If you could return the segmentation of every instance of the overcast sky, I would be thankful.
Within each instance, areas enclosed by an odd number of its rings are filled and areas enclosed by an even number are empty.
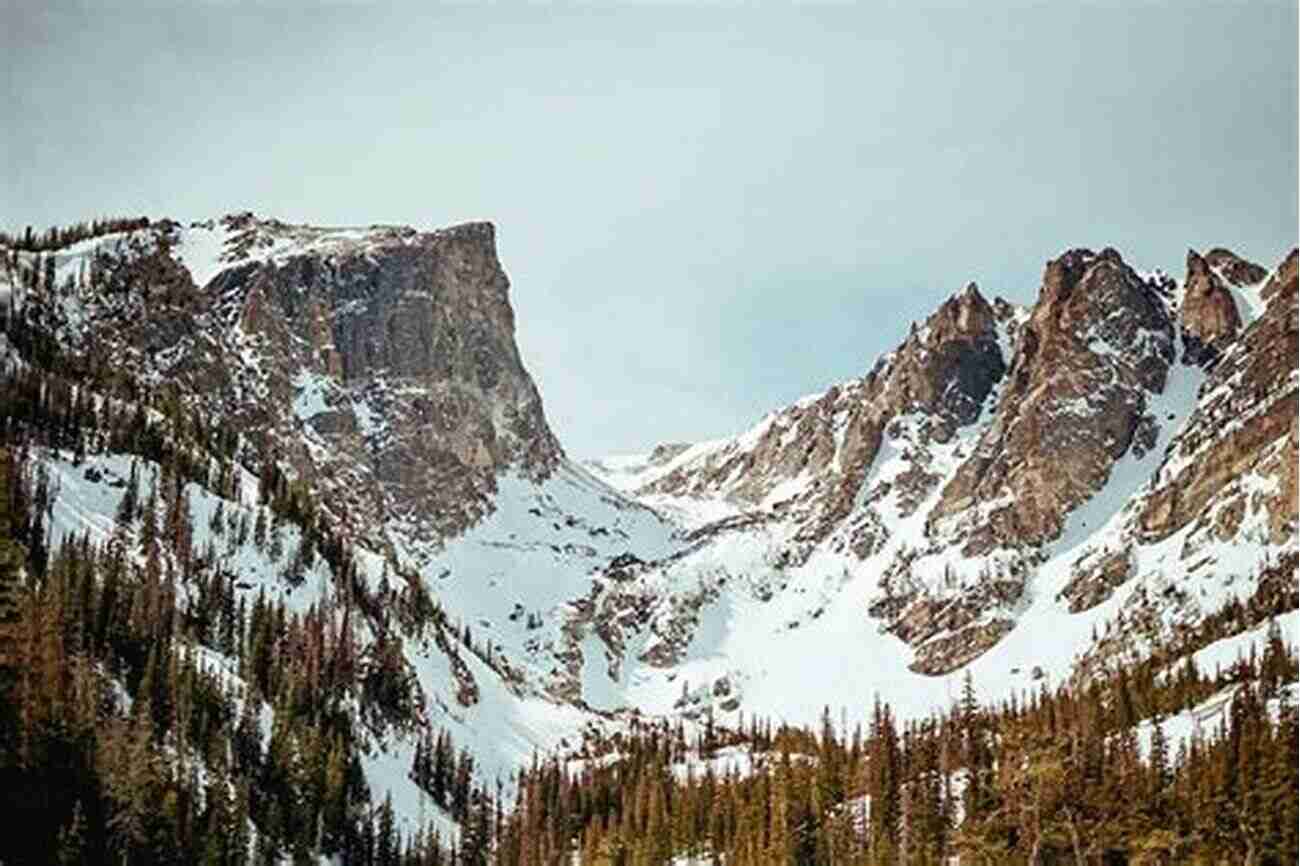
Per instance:
[[[494,220],[516,310],[521,350],[542,391],[549,418],[571,455],[588,456],[732,434],[793,398],[862,373],[944,298],[974,278],[987,293],[1025,302],[1035,297],[1044,261],[1069,246],[1116,246],[1134,265],[1181,272],[1186,248],[1225,245],[1270,267],[1297,241],[1297,27],[1295,2],[901,5],[855,4],[450,4],[427,9],[378,5],[44,3],[0,0],[0,49],[8,66],[0,148],[4,177],[0,222],[11,230],[110,214],[144,214],[190,220],[245,208],[287,220],[330,224],[407,223],[426,228],[479,217]]]

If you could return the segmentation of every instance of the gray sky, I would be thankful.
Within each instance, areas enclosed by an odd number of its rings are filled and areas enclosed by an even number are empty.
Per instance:
[[[975,278],[988,294],[1032,300],[1045,260],[1068,246],[1116,246],[1134,265],[1181,271],[1186,248],[1224,244],[1270,267],[1297,241],[1297,12],[1293,2],[907,5],[451,4],[425,9],[385,5],[153,4],[89,3],[61,6],[0,0],[0,45],[7,68],[0,223],[12,230],[110,214],[146,214],[190,220],[246,208],[281,219],[329,224],[396,222],[428,227],[479,217],[495,220],[526,362],[538,381],[550,420],[571,454],[586,456],[730,434],[797,396],[861,374],[946,296]]]

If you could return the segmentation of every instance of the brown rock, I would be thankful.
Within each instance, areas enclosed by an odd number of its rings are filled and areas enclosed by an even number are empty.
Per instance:
[[[1269,272],[1259,265],[1241,258],[1226,248],[1216,247],[1205,254],[1205,261],[1229,283],[1239,287],[1258,284],[1269,276]]]
[[[1298,256],[1300,250],[1293,249],[1283,262],[1271,276],[1261,292],[1261,296],[1269,303],[1276,297],[1289,285],[1294,285],[1297,279]]]
[[[966,555],[979,556],[998,546],[1035,546],[1058,536],[1065,515],[1103,486],[1114,462],[1127,452],[1141,429],[1148,394],[1162,390],[1173,354],[1172,324],[1154,287],[1142,281],[1113,249],[1097,254],[1087,250],[1071,250],[1046,266],[1040,298],[1020,334],[1017,349],[991,425],[945,489],[928,519],[932,534],[948,519],[975,508],[977,519],[967,523]]]
[[[1134,563],[1131,549],[1126,548],[1118,551],[1082,557],[1075,565],[1075,573],[1058,597],[1068,600],[1070,612],[1076,613],[1092,608],[1109,598],[1116,589],[1134,575]]]
[[[1190,249],[1187,256],[1187,275],[1184,283],[1185,293],[1181,314],[1181,325],[1185,349],[1184,357],[1189,363],[1212,364],[1237,334],[1242,324],[1235,300],[1209,262]]]
[[[1281,535],[1295,523],[1296,416],[1300,405],[1294,374],[1297,355],[1297,283],[1293,251],[1287,282],[1276,279],[1267,311],[1224,353],[1204,386],[1201,401],[1165,460],[1161,474],[1162,479],[1141,514],[1140,526],[1148,541],[1164,538],[1196,519],[1233,483],[1248,472],[1278,478],[1283,492],[1270,500],[1270,521]],[[1288,273],[1285,263],[1277,274]]]
[[[749,506],[761,503],[782,483],[804,475],[810,481],[796,503],[806,520],[798,539],[803,550],[825,537],[849,515],[880,447],[885,426],[901,413],[920,412],[930,416],[929,433],[936,441],[946,441],[956,429],[974,421],[1006,369],[997,338],[997,314],[973,283],[944,303],[921,327],[914,327],[906,342],[860,380],[832,388],[818,397],[795,404],[772,417],[757,441],[744,447],[734,443],[708,456],[701,463],[684,466],[648,486],[647,491],[683,495],[722,495]],[[908,477],[917,491],[928,481],[923,468]],[[870,545],[854,544],[854,549],[868,549]]]
[[[1014,628],[1014,622],[1008,619],[1000,618],[978,625],[970,626],[954,634],[932,640],[920,647],[908,669],[918,673],[935,676],[946,674],[958,669],[967,664],[996,644]]]
[[[174,385],[186,403],[202,416],[220,419],[252,442],[265,443],[296,477],[312,485],[321,504],[350,535],[382,545],[385,521],[405,520],[414,536],[432,542],[457,534],[488,511],[498,474],[510,468],[537,479],[548,475],[563,454],[544,417],[540,396],[518,355],[506,276],[496,255],[494,228],[489,223],[473,223],[425,233],[403,228],[365,230],[350,243],[315,245],[328,231],[240,214],[222,220],[231,232],[224,255],[230,264],[199,290],[173,256],[164,233],[155,249],[141,249],[102,263],[106,282],[148,283],[152,292],[185,302],[151,304],[132,315],[95,318],[82,339],[117,358],[140,357],[133,374]],[[302,251],[262,262],[249,257],[279,243]]]

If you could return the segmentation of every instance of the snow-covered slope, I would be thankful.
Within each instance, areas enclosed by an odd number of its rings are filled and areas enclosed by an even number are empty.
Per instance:
[[[450,651],[430,634],[403,637],[405,655],[420,683],[425,727],[448,730],[456,746],[472,752],[482,779],[507,781],[536,754],[577,748],[586,728],[618,729],[620,722],[593,711],[614,703],[597,677],[583,670],[581,654],[573,670],[556,666],[557,655],[569,647],[563,627],[566,611],[585,594],[592,574],[629,545],[664,556],[672,550],[671,527],[650,511],[623,498],[579,468],[565,462],[551,478],[539,484],[517,477],[502,477],[493,514],[449,544],[419,572],[457,632],[470,627],[473,647],[454,643]],[[283,571],[303,539],[297,525],[272,522],[265,505],[258,504],[258,479],[244,472],[237,485],[238,498],[226,499],[197,484],[187,484],[196,551],[213,551],[219,570],[235,576],[237,594],[249,604],[259,595],[301,615],[334,595],[329,566],[319,556],[298,580],[286,581]],[[148,460],[113,454],[90,455],[77,464],[71,454],[49,451],[41,459],[56,495],[49,510],[51,543],[86,538],[97,544],[114,538],[119,507],[133,473],[142,497],[160,486],[161,468]],[[376,801],[391,793],[399,814],[411,830],[440,815],[408,777],[420,731],[373,731],[364,765]],[[357,548],[359,577],[384,599],[384,586],[398,587],[399,574],[385,557]],[[210,648],[202,648],[203,656],[216,670],[233,671],[238,665]],[[270,539],[260,545],[248,533],[259,514],[272,525]],[[186,583],[182,606],[196,600],[196,588]],[[266,736],[272,723],[269,707],[263,706]],[[363,625],[363,639],[372,640],[375,633]]]
[[[369,732],[366,778],[412,823],[433,811],[407,775],[421,730],[444,729],[475,755],[481,778],[506,780],[537,751],[576,749],[588,728],[615,729],[641,714],[734,720],[755,714],[813,725],[827,706],[860,720],[879,694],[903,717],[923,716],[951,702],[968,674],[981,698],[996,699],[1138,653],[1257,590],[1261,569],[1298,550],[1295,508],[1295,255],[1266,281],[1222,255],[1210,256],[1224,292],[1246,292],[1240,332],[1200,330],[1213,355],[1190,357],[1183,330],[1187,285],[1133,272],[1114,251],[1070,251],[1049,265],[1039,303],[1028,309],[985,299],[973,285],[955,295],[866,374],[776,411],[734,438],[579,464],[567,459],[547,427],[537,392],[517,356],[505,277],[483,223],[430,233],[400,228],[315,229],[240,215],[187,226],[172,223],[86,241],[53,254],[54,283],[34,290],[6,255],[0,283],[72,352],[109,352],[116,368],[231,430],[238,494],[188,489],[200,548],[211,540],[244,594],[266,593],[301,611],[332,594],[330,571],[317,562],[301,581],[285,582],[281,560],[213,525],[257,519],[257,474],[273,469],[311,490],[327,520],[355,547],[360,580],[382,600],[422,586],[444,618],[400,637],[423,702],[420,729]],[[93,448],[83,464],[54,451],[43,456],[58,481],[53,531],[109,538],[131,457]],[[137,459],[142,479],[159,468]],[[283,550],[300,541],[286,526]]]
[[[644,596],[654,599],[645,623],[622,627],[620,679],[631,703],[646,709],[759,713],[812,723],[825,705],[863,712],[877,692],[903,713],[921,715],[948,701],[967,672],[987,698],[1071,676],[1082,656],[1091,664],[1145,655],[1156,642],[1185,631],[1232,600],[1249,599],[1264,568],[1297,549],[1294,481],[1278,454],[1295,463],[1295,434],[1274,424],[1244,447],[1224,445],[1235,429],[1296,399],[1294,269],[1274,272],[1273,308],[1252,320],[1212,370],[1175,358],[1181,287],[1160,276],[1137,277],[1112,250],[1097,256],[1083,251],[1050,266],[1042,299],[1032,312],[1001,307],[993,331],[1008,371],[985,392],[976,413],[956,425],[914,385],[906,390],[890,380],[890,371],[935,355],[934,322],[918,330],[864,381],[846,383],[775,413],[734,439],[675,449],[668,459],[622,458],[587,464],[669,515],[682,515],[696,542],[683,554],[637,567],[634,581],[612,594],[608,616]],[[1232,455],[1232,468],[1182,521],[1153,532],[1151,510],[1192,454],[1216,448]],[[1008,388],[1055,414],[1054,429],[1019,445],[1011,429],[1022,421],[1024,404]],[[871,415],[878,419],[879,442],[847,454],[842,431]],[[1206,429],[1226,391],[1242,396],[1242,380],[1253,382],[1237,421]],[[988,480],[1001,461],[1010,468],[1005,485],[982,495],[962,475]],[[852,507],[818,510],[826,493],[848,483]],[[1289,361],[1269,364],[1263,344],[1289,341]],[[1112,383],[1078,392],[1068,377]],[[1014,474],[1037,459],[1046,463],[1045,475]],[[1147,330],[1126,331],[1125,317],[1145,316]],[[1127,291],[1135,310],[1102,299]],[[1087,463],[1075,463],[1090,440],[1101,443]],[[1057,436],[1060,444],[1039,456],[1043,435]],[[1067,467],[1069,477],[1057,482],[1051,460]],[[699,525],[710,510],[727,519]],[[1035,365],[1045,352],[1055,359],[1046,369]],[[822,441],[829,443],[824,461],[814,457]]]

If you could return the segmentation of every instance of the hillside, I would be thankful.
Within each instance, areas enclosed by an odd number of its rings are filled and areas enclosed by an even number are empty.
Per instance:
[[[563,452],[514,343],[514,316],[492,226],[316,228],[239,214],[193,224],[137,221],[6,248],[0,261],[6,507],[8,659],[30,727],[96,770],[109,795],[76,772],[54,806],[12,795],[10,805],[36,822],[94,804],[121,820],[84,843],[92,850],[134,850],[194,803],[266,859],[342,857],[399,833],[423,854],[456,843],[462,863],[484,863],[501,831],[491,813],[525,792],[517,773],[540,756],[587,756],[658,723],[739,736],[756,717],[815,727],[828,707],[847,721],[869,721],[877,697],[905,724],[948,710],[964,689],[991,707],[1026,691],[1085,687],[1126,665],[1173,666],[1193,652],[1207,677],[1223,640],[1261,641],[1267,618],[1296,610],[1297,253],[1269,272],[1222,249],[1189,254],[1184,279],[1136,273],[1116,251],[1071,250],[1048,263],[1036,304],[1022,309],[966,286],[863,375],[773,413],[735,438],[577,464]],[[112,785],[151,742],[162,747],[153,777],[124,793]],[[158,826],[144,820],[145,791],[173,793]],[[61,818],[40,838],[69,844]],[[43,784],[17,774],[14,792]]]
[[[989,698],[1071,676],[1081,655],[1095,663],[1143,658],[1235,599],[1250,598],[1267,568],[1296,551],[1296,274],[1294,253],[1271,273],[1217,250],[1217,271],[1190,253],[1185,281],[1134,273],[1117,253],[1076,250],[1048,263],[1038,302],[1028,310],[986,300],[973,285],[952,298],[866,375],[777,411],[732,440],[661,448],[651,455],[592,461],[587,466],[649,505],[683,517],[697,541],[690,551],[639,566],[621,594],[653,596],[663,628],[649,627],[657,654],[639,657],[645,668],[679,673],[698,689],[695,702],[811,721],[847,681],[919,715],[944,702],[967,670]],[[1195,298],[1208,293],[1245,312],[1238,330],[1207,341]],[[637,691],[633,702],[668,711],[674,694]]]

